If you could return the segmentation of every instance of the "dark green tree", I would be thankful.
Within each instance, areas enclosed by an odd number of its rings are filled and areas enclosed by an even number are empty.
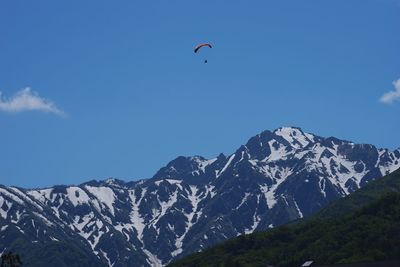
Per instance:
[[[5,253],[1,256],[1,262],[0,267],[20,267],[22,266],[22,262],[19,255],[17,254],[15,254],[10,251],[11,252]]]

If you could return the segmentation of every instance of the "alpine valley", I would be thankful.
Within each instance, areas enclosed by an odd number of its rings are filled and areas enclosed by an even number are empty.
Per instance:
[[[364,144],[357,144],[332,137],[326,138],[304,132],[300,128],[284,127],[271,131],[265,131],[251,138],[246,144],[239,147],[233,154],[226,156],[222,154],[212,159],[206,159],[200,156],[178,157],[159,170],[152,178],[127,182],[115,179],[92,181],[76,186],[58,186],[40,189],[29,189],[0,186],[0,253],[11,250],[18,253],[26,266],[163,266],[175,259],[206,248],[233,237],[278,226],[315,213],[331,201],[346,196],[373,180],[392,172],[400,167],[400,149],[391,151]]]

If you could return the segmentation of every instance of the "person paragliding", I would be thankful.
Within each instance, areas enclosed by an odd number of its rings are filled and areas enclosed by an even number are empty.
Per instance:
[[[207,47],[212,48],[212,45],[208,43],[204,43],[196,45],[194,49],[194,53],[198,53],[203,47]],[[205,58],[204,63],[208,63],[207,58],[206,60]]]

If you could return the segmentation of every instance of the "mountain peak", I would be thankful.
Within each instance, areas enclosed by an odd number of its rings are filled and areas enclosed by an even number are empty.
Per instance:
[[[278,131],[279,130],[295,131],[297,130],[298,131],[302,131],[301,127],[293,126],[282,126],[278,128],[273,131],[274,132]]]
[[[126,183],[125,181],[118,179],[110,177],[111,178],[109,178],[105,180],[104,179],[104,183],[109,185],[111,186],[115,186],[120,187],[125,185]]]
[[[274,130],[273,133],[279,135],[283,136],[288,135],[293,136],[304,135],[305,133],[300,127],[288,126],[282,126],[284,127],[280,127]]]
[[[296,127],[281,127],[273,131],[274,134],[279,136],[286,140],[287,141],[295,148],[301,148],[306,146],[309,144],[314,142],[314,140],[315,136],[312,134],[303,132],[302,128]]]

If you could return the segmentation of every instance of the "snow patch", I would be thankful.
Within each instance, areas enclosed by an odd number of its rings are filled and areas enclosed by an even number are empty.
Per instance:
[[[109,208],[110,211],[113,216],[115,215],[114,213],[114,209],[113,205],[115,201],[115,196],[113,191],[111,188],[102,186],[98,187],[88,186],[86,184],[85,188],[92,194],[102,203]]]
[[[143,243],[142,238],[143,240],[143,231],[145,227],[144,219],[141,216],[139,207],[143,199],[145,194],[146,194],[147,188],[143,188],[141,193],[141,197],[136,202],[134,195],[134,191],[129,191],[129,195],[131,199],[132,206],[132,210],[130,214],[130,219],[133,225],[133,226],[136,230],[137,231],[139,240]]]
[[[54,223],[53,223],[46,218],[46,217],[41,214],[37,212],[33,212],[33,214],[34,214],[38,217],[48,226],[54,226]]]
[[[300,218],[303,218],[303,214],[299,208],[297,202],[296,203],[295,199],[293,199],[295,207],[297,211]]]
[[[12,205],[12,203],[6,200],[2,197],[0,195],[0,217],[4,219],[7,219],[8,212],[10,209]],[[5,206],[3,209],[3,205],[6,204],[7,208]],[[7,210],[4,209],[6,208]]]
[[[178,184],[182,183],[182,180],[168,179],[165,180],[169,182],[167,183],[174,184]]]
[[[110,260],[107,254],[107,253],[100,249],[100,253],[105,257],[110,267],[114,266],[113,265]]]
[[[162,262],[157,256],[153,254],[149,251],[147,249],[143,249],[143,251],[146,255],[148,258],[147,257],[147,262],[153,267],[161,267],[163,266]]]
[[[210,195],[211,200],[217,193],[215,191],[214,193],[215,186],[211,185],[208,185],[204,188],[206,188],[206,195],[205,193],[206,197],[209,193]]]
[[[21,198],[14,194],[2,188],[0,188],[0,193],[16,202],[21,205],[24,205],[24,201]]]
[[[276,205],[277,201],[275,194],[276,191],[280,184],[285,181],[287,177],[291,175],[292,173],[289,169],[285,169],[284,176],[279,179],[273,179],[274,183],[275,182],[272,186],[268,187],[269,186],[265,184],[263,185],[259,185],[259,187],[262,193],[263,193],[269,209],[273,208]]]
[[[218,159],[216,158],[215,158],[208,160],[202,160],[197,157],[196,156],[195,160],[198,164],[199,169],[204,173],[205,173],[205,170],[207,166],[212,164],[213,163]]]
[[[261,220],[260,216],[257,215],[260,198],[260,195],[257,195],[257,206],[254,213],[253,217],[253,221],[252,226],[248,229],[245,230],[245,234],[249,234],[253,232],[257,227],[259,224]]]
[[[160,205],[160,209],[157,214],[153,217],[155,217],[152,222],[151,224],[156,228],[156,225],[159,220],[159,219],[163,217],[167,211],[169,209],[176,203],[177,199],[177,191],[175,191],[170,198],[166,201],[160,201],[158,195],[157,198]]]
[[[53,191],[53,188],[46,188],[48,189],[34,190],[28,191],[27,194],[31,196],[43,204],[47,203],[46,202],[46,200],[51,200],[53,203],[56,196],[56,194],[53,195],[53,199],[51,199],[51,195]]]
[[[276,142],[275,140],[272,140],[268,142],[271,152],[271,154],[261,161],[271,161],[282,160],[285,156],[287,152],[286,153],[286,148],[285,146],[281,144]],[[278,148],[276,149],[274,145],[273,146],[274,142],[276,144],[278,144]]]
[[[297,148],[299,148],[307,146],[310,142],[308,137],[304,135],[302,131],[296,128],[288,127],[283,127],[274,131],[275,134],[282,137],[290,143],[292,147]],[[299,143],[301,144],[299,146],[298,142]]]
[[[235,154],[232,154],[229,159],[228,161],[223,168],[223,169],[216,174],[216,178],[218,178],[228,167],[231,163],[235,156]]]
[[[90,199],[86,192],[80,188],[78,187],[68,187],[67,190],[67,195],[69,200],[70,200],[74,207],[76,207],[76,206],[89,203]]]
[[[242,198],[241,202],[236,208],[237,211],[245,202],[248,198],[249,194],[250,196],[251,194],[247,192],[245,192],[245,196]]]
[[[176,239],[175,244],[176,250],[170,254],[174,257],[178,255],[182,252],[182,249],[183,241],[186,235],[192,227],[195,222],[194,223],[193,219],[196,214],[196,221],[200,217],[202,212],[201,211],[197,212],[198,206],[198,205],[202,199],[201,196],[198,196],[197,195],[198,189],[195,185],[190,185],[190,192],[188,192],[188,201],[189,199],[192,207],[192,212],[188,214],[185,213],[186,218],[187,216],[187,221],[185,231],[181,236]],[[205,197],[208,195],[206,193],[205,196],[203,194],[202,196]]]
[[[43,208],[31,199],[23,192],[17,188],[15,187],[10,187],[11,190],[22,199],[26,202],[28,202],[32,205],[36,207],[38,210],[43,211]]]

